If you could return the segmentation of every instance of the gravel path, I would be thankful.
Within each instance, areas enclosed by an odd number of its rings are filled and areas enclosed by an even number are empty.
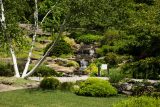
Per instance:
[[[79,80],[85,80],[90,77],[86,76],[75,76],[73,77],[55,77],[61,82],[75,82]],[[29,77],[29,79],[37,81],[40,81],[44,78],[40,77]],[[108,80],[108,78],[106,77],[98,77],[96,78],[100,78],[105,80]]]

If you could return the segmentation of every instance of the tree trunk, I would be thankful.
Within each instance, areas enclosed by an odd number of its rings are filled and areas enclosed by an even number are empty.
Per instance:
[[[19,78],[20,76],[18,68],[17,61],[14,50],[13,49],[11,45],[10,48],[10,52],[12,56],[13,66],[14,64],[15,77]]]
[[[7,42],[11,45],[8,46],[10,46],[10,50],[13,62],[15,74],[15,77],[20,77],[20,76],[18,68],[17,61],[14,50],[13,49],[11,43],[10,39],[9,41],[10,38],[7,38]],[[2,0],[0,0],[1,10],[1,20],[0,20],[2,25],[2,29],[4,33],[4,36],[6,36],[6,33],[5,32],[7,28],[6,29],[5,17],[4,12],[4,8]]]
[[[56,39],[47,51],[44,55],[38,62],[31,70],[31,71],[27,73],[27,74],[22,77],[22,78],[26,78],[33,74],[35,71],[41,64],[46,58],[51,51],[54,47],[55,45],[58,41],[62,35],[63,30],[64,28],[64,26],[66,22],[66,21],[65,19],[61,25],[59,34]]]
[[[34,35],[32,39],[31,47],[30,51],[28,55],[27,61],[23,72],[22,76],[23,78],[26,74],[28,70],[31,60],[31,58],[33,50],[34,47],[37,34],[36,31],[37,33],[38,27],[38,11],[37,0],[35,0],[35,7],[36,9],[34,13],[35,24]]]

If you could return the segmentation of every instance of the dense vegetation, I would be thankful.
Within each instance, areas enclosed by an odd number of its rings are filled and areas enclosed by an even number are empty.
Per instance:
[[[123,71],[129,73],[131,77],[138,78],[155,79],[159,79],[160,72],[159,71],[160,67],[159,63],[160,45],[160,25],[159,27],[160,21],[159,14],[160,8],[160,0],[118,0],[114,1],[110,0],[100,0],[98,3],[97,0],[59,0],[60,1],[52,0],[38,0],[39,12],[39,24],[43,19],[43,24],[40,25],[44,30],[53,34],[59,32],[59,28],[65,19],[66,22],[64,30],[70,34],[69,37],[74,38],[77,43],[82,42],[86,44],[92,44],[96,41],[99,45],[99,47],[96,51],[99,57],[105,57],[105,62],[110,64],[111,67],[117,67],[118,64],[127,62],[127,65],[124,64]],[[18,23],[28,23],[32,24],[34,21],[33,16],[34,8],[34,3],[29,0],[24,0],[23,3],[19,0],[15,0],[14,2],[10,2],[9,0],[5,0],[4,3],[7,27],[6,36],[2,36],[3,34],[1,31],[0,39],[3,47],[6,47],[8,42],[7,38],[11,38],[10,41],[14,44],[13,47],[19,47],[24,48],[28,42],[26,42],[25,36],[19,36],[24,34],[20,28],[19,29]],[[59,56],[62,54],[73,54],[73,50],[68,44],[63,41],[59,41],[53,50],[55,51],[50,52],[50,56]],[[44,21],[43,18],[50,9],[51,11]],[[47,49],[51,45],[48,45]]]
[[[125,101],[123,101],[119,103],[114,105],[113,107],[159,107],[160,103],[159,104],[159,99],[156,99],[151,97],[147,97],[143,96],[143,97],[136,98],[136,97],[131,98]]]

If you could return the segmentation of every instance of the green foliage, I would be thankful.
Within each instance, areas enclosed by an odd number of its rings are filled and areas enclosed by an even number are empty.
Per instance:
[[[111,66],[117,65],[119,62],[120,64],[119,57],[117,54],[113,53],[107,53],[107,55],[105,57],[105,62],[109,64]]]
[[[124,73],[123,75],[122,73],[118,68],[116,69],[110,69],[109,80],[111,83],[117,83],[124,79],[125,75],[124,77]]]
[[[40,77],[38,76],[42,77],[46,77],[55,76],[59,76],[59,74],[51,68],[44,65],[41,66],[36,69],[36,72],[34,72],[33,76],[37,76]]]
[[[160,61],[159,57],[155,58],[148,58],[138,61],[128,64],[124,66],[123,70],[125,74],[131,74],[133,78],[137,78],[148,79],[159,79],[160,71],[159,73],[160,69]]]
[[[44,89],[43,90],[47,89],[54,90],[58,88],[60,84],[59,80],[55,78],[51,77],[45,77],[40,83],[40,88]]]
[[[77,42],[80,43],[82,42],[86,44],[90,44],[96,42],[98,42],[99,41],[101,37],[98,35],[86,34],[87,35],[82,35],[77,38],[76,39]]]
[[[153,92],[149,95],[156,98],[160,98],[160,92]]]
[[[9,64],[5,63],[0,63],[0,76],[5,76],[10,77],[14,75],[13,65],[12,67],[12,65],[8,63]]]
[[[160,82],[157,82],[154,86],[156,89],[156,91],[160,92]]]
[[[112,46],[114,45],[114,42],[121,38],[120,32],[118,30],[112,29],[108,29],[110,30],[107,30],[103,36],[103,39],[101,40],[101,44],[106,44]]]
[[[61,82],[60,88],[61,90],[66,91],[72,91],[73,89],[74,83],[72,82],[63,82],[62,84]]]
[[[113,107],[159,107],[160,103],[160,99],[156,99],[151,97],[141,96],[143,97],[134,97],[130,98],[127,100],[126,100],[114,105]]]
[[[94,78],[90,78],[88,79],[84,82],[83,82],[78,86],[80,87],[75,90],[75,94],[85,96],[101,97],[112,96],[117,94],[117,90],[113,87],[112,86],[108,81],[102,79]]]
[[[137,3],[145,3],[149,5],[153,5],[155,1],[156,0],[133,0]]]
[[[70,45],[63,40],[61,39],[54,47],[50,53],[49,52],[49,56],[57,56],[58,57],[63,54],[72,54],[73,52],[73,50]],[[53,43],[49,44],[48,44],[45,49],[44,52],[45,53],[49,48],[52,44]]]
[[[68,67],[72,67],[72,66],[77,68],[78,66],[79,68],[79,64],[75,61],[69,61],[66,66]]]
[[[90,76],[97,76],[98,74],[98,68],[96,64],[95,63],[91,63],[85,70],[84,72],[88,74],[90,74]]]

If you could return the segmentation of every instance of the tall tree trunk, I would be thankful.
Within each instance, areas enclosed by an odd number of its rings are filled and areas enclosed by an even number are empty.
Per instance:
[[[11,39],[7,37],[7,41],[10,47],[10,52],[12,57],[14,68],[15,73],[15,77],[20,77],[20,76],[17,63],[17,59],[13,48],[11,44],[11,41],[8,39]],[[3,33],[4,31],[4,36],[6,36],[6,32],[5,34],[7,28],[6,25],[5,21],[4,8],[2,0],[0,0],[1,10],[1,20],[0,20],[2,25]]]
[[[35,71],[41,64],[46,58],[51,51],[54,47],[55,45],[59,40],[61,38],[64,27],[64,26],[66,22],[66,21],[65,19],[61,25],[59,34],[53,43],[44,55],[38,62],[31,70],[31,71],[27,73],[27,74],[22,77],[22,78],[26,78],[33,74]]]
[[[10,52],[12,57],[13,65],[14,65],[15,77],[18,77],[19,79],[20,76],[17,63],[17,59],[14,51],[11,45],[10,47]]]
[[[37,33],[36,33],[38,29],[38,11],[37,0],[35,0],[35,8],[36,8],[34,13],[35,25],[34,31],[34,35],[32,39],[31,48],[29,52],[26,64],[23,72],[22,76],[23,78],[26,74],[28,70],[31,60],[33,49],[35,44]]]

